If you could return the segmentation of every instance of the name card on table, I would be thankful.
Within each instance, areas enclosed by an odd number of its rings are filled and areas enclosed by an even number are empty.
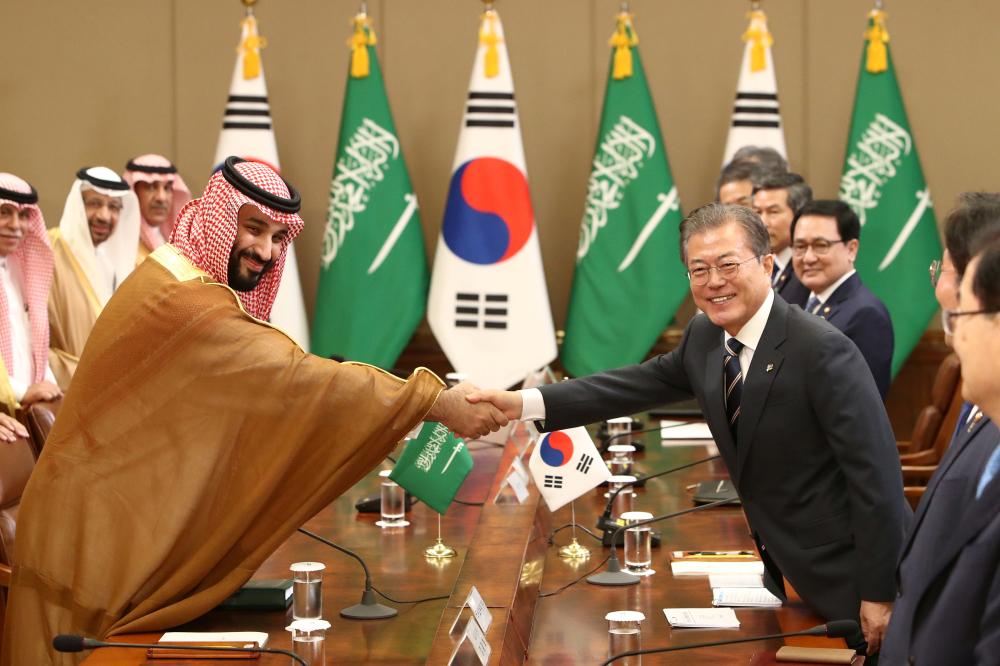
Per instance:
[[[491,654],[491,648],[482,630],[476,621],[472,621],[467,624],[460,640],[448,662],[449,666],[453,665],[468,665],[477,662],[482,666],[488,665]],[[472,650],[467,649],[471,644]]]
[[[460,623],[464,609],[469,608],[476,623],[483,633],[487,632],[492,622],[492,616],[485,602],[475,586],[472,585],[466,599],[459,611],[449,633],[453,633]]]

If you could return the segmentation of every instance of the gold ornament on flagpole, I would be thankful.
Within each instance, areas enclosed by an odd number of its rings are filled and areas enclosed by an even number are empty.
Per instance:
[[[434,545],[425,549],[425,555],[428,559],[439,560],[454,558],[457,553],[455,549],[443,543],[441,535],[441,515],[438,513],[438,536]]]
[[[560,548],[558,552],[561,558],[569,560],[585,560],[589,558],[591,553],[590,550],[578,542],[576,535],[575,502],[571,502],[571,522],[573,530],[573,537],[571,543]]]

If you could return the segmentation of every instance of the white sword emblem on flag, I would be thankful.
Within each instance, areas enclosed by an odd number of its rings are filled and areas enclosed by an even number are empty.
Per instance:
[[[634,261],[650,236],[666,214],[670,211],[678,209],[678,199],[676,187],[672,187],[668,194],[659,193],[656,198],[661,202],[641,231],[630,250],[619,266],[617,272],[621,273],[629,267]]]
[[[917,204],[896,240],[879,266],[879,271],[886,269],[894,260],[919,222],[927,208],[932,204],[928,188],[916,192],[915,195],[918,200]]]
[[[444,467],[441,471],[442,474],[447,471],[448,468],[457,454],[462,450],[464,446],[464,442],[459,442],[457,446],[454,449],[452,453]]]
[[[371,275],[379,268],[393,248],[417,208],[417,200],[415,195],[411,193],[404,194],[404,199],[408,204],[402,213],[366,273]]]

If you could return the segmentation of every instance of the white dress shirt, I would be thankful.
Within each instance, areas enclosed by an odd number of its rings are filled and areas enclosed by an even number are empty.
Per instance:
[[[811,292],[810,294],[810,298],[815,297],[818,301],[818,306],[816,307],[823,305],[841,285],[857,272],[853,269],[846,273],[824,290],[818,294]]]
[[[0,259],[0,277],[7,300],[9,325],[11,337],[12,367],[7,368],[9,382],[17,400],[20,401],[31,384],[34,376],[34,363],[29,320],[22,295],[20,271],[4,257]],[[46,362],[46,380],[55,383],[54,375]]]
[[[759,343],[771,311],[774,300],[774,291],[769,289],[764,301],[757,311],[735,336],[725,333],[725,342],[734,337],[744,344],[739,356],[742,373],[745,378],[751,364],[754,352]],[[522,412],[520,420],[544,420],[546,415],[544,401],[542,394],[537,388],[519,390],[522,400]]]
[[[774,258],[774,263],[777,269],[772,280],[772,286],[777,286],[779,278],[786,266],[788,266],[792,258],[793,253],[792,248],[789,246],[777,253],[771,253]]]

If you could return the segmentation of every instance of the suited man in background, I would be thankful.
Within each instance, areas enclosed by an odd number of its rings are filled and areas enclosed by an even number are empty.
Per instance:
[[[775,291],[789,303],[804,308],[811,291],[801,283],[795,274],[792,263],[791,228],[793,221],[802,209],[812,198],[812,190],[800,175],[785,171],[779,171],[762,174],[753,188],[752,208],[761,218],[768,230],[775,266],[772,277],[772,285]]]
[[[936,610],[936,600],[941,593],[939,580],[943,573],[940,558],[954,538],[967,513],[980,514],[985,507],[976,497],[984,471],[1000,440],[1000,429],[976,404],[967,401],[959,417],[951,443],[928,484],[916,509],[912,529],[905,540],[898,570],[898,593],[881,656],[883,665],[905,664],[912,655],[919,662],[927,655],[917,650],[917,644],[935,640],[941,635],[941,626],[927,621]],[[958,287],[967,271],[970,256],[982,250],[990,236],[1000,237],[1000,194],[967,193],[961,195],[959,204],[945,219],[945,250],[942,260],[931,265],[931,281],[942,309],[946,343],[953,345],[951,325],[961,319],[950,314],[968,308],[959,305]],[[969,361],[979,366],[992,360],[984,348]],[[986,589],[985,581],[970,582],[969,594]],[[972,661],[972,654],[965,659],[949,654],[954,663]],[[971,639],[964,642],[963,649],[972,650],[977,641]],[[949,650],[956,646],[950,639],[946,644]],[[962,631],[972,631],[974,627],[966,626]],[[976,393],[974,373],[972,390]],[[982,611],[970,605],[972,612]]]
[[[853,647],[877,653],[895,594],[893,573],[910,512],[904,500],[894,435],[870,372],[856,346],[830,324],[782,301],[771,289],[772,260],[767,231],[759,217],[746,207],[710,203],[696,210],[681,224],[681,255],[687,266],[695,303],[703,313],[692,319],[678,348],[637,365],[520,392],[485,390],[467,396],[470,401],[490,400],[510,418],[543,419],[545,430],[556,430],[647,410],[662,404],[696,397],[734,482],[766,568],[765,584],[780,597],[784,596],[783,577],[788,579],[806,603],[823,618],[860,618],[863,634],[848,642]]]
[[[811,292],[804,310],[827,320],[855,343],[867,362],[883,400],[890,387],[894,339],[891,319],[886,307],[861,281],[853,266],[859,249],[861,225],[858,217],[846,203],[835,200],[816,200],[806,204],[791,225],[793,265],[798,278]]]

